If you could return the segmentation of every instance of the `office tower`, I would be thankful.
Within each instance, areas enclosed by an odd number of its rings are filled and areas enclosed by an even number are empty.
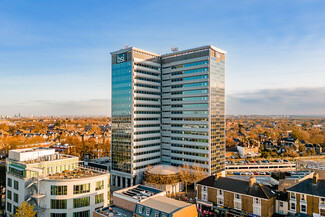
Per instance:
[[[177,166],[185,164],[192,165],[196,164],[203,168],[209,174],[216,174],[224,170],[225,148],[224,122],[225,104],[225,52],[212,46],[204,46],[202,47],[160,55],[132,47],[120,50],[112,53],[112,172],[112,184],[119,187],[126,187],[141,182],[143,170],[149,165],[166,164]]]
[[[66,217],[70,216],[79,217],[92,217],[94,210],[108,205],[110,201],[110,174],[102,170],[93,169],[79,165],[79,158],[75,156],[66,155],[55,153],[55,149],[43,148],[28,148],[26,149],[9,150],[9,156],[6,161],[7,171],[6,176],[7,180],[6,185],[6,213],[9,215],[16,212],[17,207],[21,205],[22,202],[26,201],[34,206],[34,208],[37,212],[37,216],[44,217]]]

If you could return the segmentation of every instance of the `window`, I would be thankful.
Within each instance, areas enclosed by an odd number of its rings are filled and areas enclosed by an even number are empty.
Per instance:
[[[255,204],[259,204],[260,206],[261,202],[261,199],[259,198],[253,198],[254,205]]]
[[[12,187],[12,179],[10,178],[8,178],[8,186],[11,187]]]
[[[9,190],[7,190],[7,197],[8,199],[12,199],[12,192]]]
[[[235,199],[240,200],[241,199],[241,195],[239,194],[235,194]]]
[[[51,186],[51,195],[67,195],[67,186]]]
[[[223,206],[223,198],[218,197],[217,200],[217,204]]]
[[[305,194],[301,194],[301,199],[302,201],[306,201],[306,195]]]
[[[85,197],[81,198],[73,199],[73,208],[76,208],[88,206],[90,205],[90,197]]]
[[[202,193],[202,200],[203,200],[207,201],[208,199],[207,193]]]
[[[159,211],[156,211],[155,213],[155,217],[159,217]]]
[[[320,216],[325,216],[325,209],[320,209]]]
[[[90,210],[86,210],[88,211],[75,212],[73,213],[73,217],[90,217]]]
[[[138,209],[139,213],[143,213],[143,206],[139,206]]]
[[[103,193],[101,194],[95,195],[95,202],[96,204],[100,203],[104,201],[104,194]]]
[[[96,186],[95,190],[100,190],[104,188],[104,180],[100,181],[98,181],[96,182]]]
[[[67,200],[60,200],[52,199],[51,202],[51,209],[66,209],[67,207]]]
[[[205,191],[207,191],[207,187],[205,186],[203,186],[203,191],[207,192]]]
[[[14,189],[19,190],[19,185],[18,181],[14,180]]]
[[[296,207],[296,204],[294,203],[290,203],[290,210],[291,210],[295,211]]]
[[[14,200],[17,204],[18,202],[18,194],[14,193]]]
[[[146,214],[145,212],[146,216],[148,216],[150,215],[150,208],[146,208]]]
[[[79,194],[86,193],[90,192],[90,183],[86,184],[78,185],[74,185],[74,190],[73,194]]]
[[[218,195],[221,196],[223,195],[223,191],[219,189],[218,191]]]
[[[256,215],[261,216],[261,207],[257,206],[254,206],[253,209],[253,213]]]
[[[241,202],[235,201],[234,204],[234,208],[237,210],[241,210]]]
[[[299,210],[303,213],[306,213],[307,212],[307,208],[305,204],[301,204],[301,210]]]
[[[10,212],[12,211],[12,204],[8,202],[7,203],[7,211]]]
[[[324,205],[325,203],[325,198],[320,198],[320,204]]]
[[[18,206],[13,206],[13,213],[16,213],[17,207]]]
[[[279,204],[280,207],[283,207],[284,205],[284,203],[280,201]]]
[[[290,194],[290,198],[292,199],[296,199],[296,194],[292,192]]]
[[[67,214],[65,213],[52,213],[51,212],[50,217],[67,217]]]

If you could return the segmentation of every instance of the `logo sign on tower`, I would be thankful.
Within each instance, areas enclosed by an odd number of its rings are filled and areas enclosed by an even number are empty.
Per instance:
[[[127,58],[127,54],[125,53],[120,53],[122,54],[117,54],[116,59],[116,63],[121,63],[126,62]]]

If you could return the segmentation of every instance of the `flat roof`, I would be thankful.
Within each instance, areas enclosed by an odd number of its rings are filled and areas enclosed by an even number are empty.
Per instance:
[[[105,172],[87,168],[79,167],[79,168],[72,170],[68,170],[60,172],[53,174],[49,174],[48,177],[49,179],[53,179],[57,180],[62,179],[79,179],[92,177],[104,174],[108,172]]]
[[[166,213],[172,213],[180,209],[186,207],[194,205],[190,203],[186,203],[182,201],[177,200],[163,196],[156,196],[143,201],[138,203],[140,205],[141,205],[155,209]]]
[[[17,149],[10,150],[10,152],[18,153],[22,153],[35,152],[39,152],[51,150],[55,150],[51,148],[41,147],[35,147],[33,148]]]
[[[114,194],[118,194],[139,200],[140,201],[144,199],[146,199],[155,195],[164,192],[162,191],[157,189],[142,185],[138,185],[119,190],[114,192]]]
[[[178,55],[182,55],[182,53],[194,52],[199,51],[205,49],[212,49],[220,53],[226,54],[227,52],[214,46],[210,45],[207,45],[199,47],[173,52],[160,55],[156,53],[148,51],[134,47],[129,47],[125,48],[115,51],[111,52],[112,55],[115,54],[123,53],[132,50],[136,50],[142,52],[159,57],[166,58]]]
[[[115,54],[123,53],[129,51],[134,50],[145,53],[155,56],[159,57],[162,56],[156,53],[145,50],[139,48],[133,47],[126,47],[128,48],[124,48],[116,51],[111,52],[112,55]]]
[[[179,51],[165,54],[161,55],[163,59],[164,58],[168,58],[174,56],[176,56],[191,52],[196,52],[202,50],[208,49],[212,49],[216,51],[221,53],[226,54],[227,52],[214,46],[210,45],[207,45],[199,47],[183,50]]]
[[[104,216],[121,217],[134,217],[133,212],[127,210],[120,207],[114,206],[116,205],[110,205],[112,206],[105,207],[101,209],[95,210],[95,212],[100,214]]]

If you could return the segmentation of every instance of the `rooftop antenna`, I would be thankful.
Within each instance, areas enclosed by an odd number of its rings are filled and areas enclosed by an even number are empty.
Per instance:
[[[129,48],[129,45],[125,44],[123,47],[123,49],[125,49]]]
[[[179,51],[178,47],[172,46],[171,49],[172,52],[176,52]]]

